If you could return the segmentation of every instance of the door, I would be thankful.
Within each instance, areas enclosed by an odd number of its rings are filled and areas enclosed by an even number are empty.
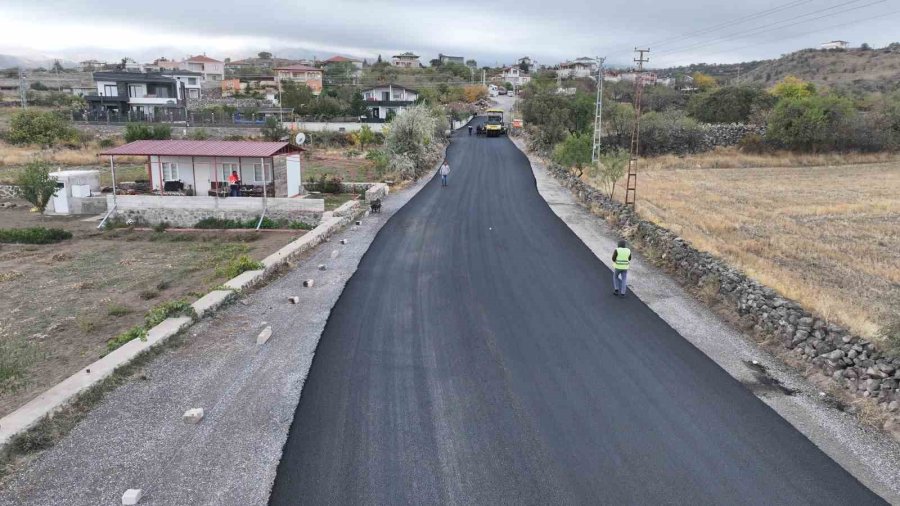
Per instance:
[[[211,182],[215,180],[214,177],[215,175],[212,171],[209,162],[195,162],[194,167],[194,182],[196,189],[195,195],[200,196],[207,196],[209,191],[212,187]]]
[[[373,109],[372,107],[372,117],[376,119],[380,118],[380,110],[378,107],[374,107]]]
[[[69,214],[69,209],[67,191],[64,182],[57,182],[57,191],[53,198],[54,211],[58,214]]]

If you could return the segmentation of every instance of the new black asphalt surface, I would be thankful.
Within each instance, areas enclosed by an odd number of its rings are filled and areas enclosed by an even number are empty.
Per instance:
[[[320,342],[289,434],[271,498],[271,504],[816,504],[880,504],[880,500],[750,392],[680,336],[636,297],[614,298],[610,272],[548,207],[537,191],[527,158],[507,139],[470,136],[456,133],[448,152],[452,171],[447,189],[435,178],[383,227],[334,308]]]

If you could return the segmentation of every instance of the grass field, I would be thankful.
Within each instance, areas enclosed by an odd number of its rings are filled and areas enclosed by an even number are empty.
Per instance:
[[[679,234],[698,248],[719,256],[756,279],[829,319],[838,322],[867,337],[874,337],[882,325],[896,317],[900,298],[900,162],[877,164],[835,166],[723,169],[643,169],[639,175],[637,208],[641,215]],[[615,196],[622,199],[621,183]],[[654,167],[652,158],[643,167]]]

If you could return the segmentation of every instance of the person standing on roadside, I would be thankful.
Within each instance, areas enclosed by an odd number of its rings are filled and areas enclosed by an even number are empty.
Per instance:
[[[446,159],[445,159],[440,167],[439,171],[441,178],[441,186],[444,187],[448,186],[448,176],[450,171],[450,167]]]
[[[631,252],[624,240],[620,240],[617,247],[612,255],[612,259],[614,263],[613,279],[614,285],[614,294],[623,297],[626,295],[627,287],[627,276],[630,264],[631,256]]]

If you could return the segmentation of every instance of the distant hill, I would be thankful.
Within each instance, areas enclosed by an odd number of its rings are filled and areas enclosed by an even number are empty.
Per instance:
[[[5,54],[0,54],[0,69],[5,69],[9,68],[22,67],[27,69],[42,68],[51,68],[55,60],[51,58],[29,58]],[[64,68],[72,68],[78,65],[74,62],[60,59],[60,61]]]
[[[900,88],[900,43],[895,43],[881,49],[865,49],[857,48],[842,50],[838,49],[826,50],[807,49],[786,55],[778,59],[762,62],[750,71],[743,74],[738,82],[751,83],[759,83],[769,86],[789,75],[795,76],[814,83],[818,86],[857,92],[892,91]]]
[[[727,82],[745,75],[749,72],[764,64],[773,61],[771,60],[756,61],[728,64],[709,64],[705,63],[691,64],[690,65],[653,70],[661,78],[676,77],[679,75],[690,75],[696,72],[700,72],[714,77],[723,82]]]

